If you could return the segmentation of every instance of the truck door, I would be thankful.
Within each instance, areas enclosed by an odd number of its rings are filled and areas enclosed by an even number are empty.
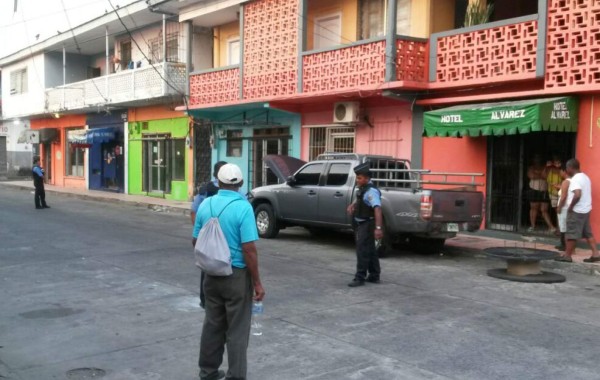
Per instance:
[[[318,204],[318,221],[330,224],[347,225],[350,221],[350,217],[346,214],[346,209],[349,203],[353,184],[349,183],[349,174],[351,170],[351,163],[331,163],[326,173],[324,186],[319,189]]]
[[[318,198],[319,184],[324,163],[316,163],[307,165],[294,175],[295,181],[294,186],[290,186],[279,194],[279,200],[281,213],[284,219],[303,221],[307,220],[314,221],[318,216]]]

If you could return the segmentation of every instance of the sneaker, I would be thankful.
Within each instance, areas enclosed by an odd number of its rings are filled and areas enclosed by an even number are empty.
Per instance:
[[[218,372],[216,373],[211,374],[213,375],[202,377],[204,376],[200,376],[200,380],[219,380],[225,378],[226,374],[223,370],[218,370]]]
[[[354,279],[347,285],[350,287],[357,287],[366,285],[364,280]]]
[[[527,230],[527,232],[535,232],[535,227],[529,227]]]
[[[366,280],[368,282],[378,284],[380,283],[380,279],[379,277],[369,276],[368,276]]]
[[[43,206],[43,208],[45,208],[50,209],[51,207],[47,205]]]

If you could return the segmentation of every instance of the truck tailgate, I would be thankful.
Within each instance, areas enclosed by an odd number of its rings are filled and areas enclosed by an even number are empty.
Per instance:
[[[481,222],[483,217],[483,193],[475,191],[431,190],[433,206],[431,221],[440,222]]]

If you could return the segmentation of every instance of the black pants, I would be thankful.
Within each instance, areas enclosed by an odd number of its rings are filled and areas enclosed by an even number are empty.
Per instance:
[[[43,186],[39,187],[35,187],[34,199],[35,203],[35,207],[38,208],[47,207],[47,205],[45,199],[45,190]]]
[[[201,339],[199,363],[201,380],[212,380],[217,378],[218,370],[222,363],[225,346],[227,347],[228,361],[228,368],[227,379],[245,379],[247,371],[247,351],[249,340],[253,299],[253,287],[249,271],[245,269],[233,268],[233,275],[223,277],[206,275],[204,285],[206,300],[205,316]]]
[[[201,271],[200,282],[199,294],[200,300],[200,305],[204,310],[205,306],[205,302],[204,285],[205,276],[204,272]]]
[[[374,232],[375,228],[375,220],[359,223],[355,228],[357,263],[357,268],[355,276],[355,279],[364,281],[367,277],[367,273],[372,279],[379,279],[381,271],[380,267],[379,258],[375,246]]]

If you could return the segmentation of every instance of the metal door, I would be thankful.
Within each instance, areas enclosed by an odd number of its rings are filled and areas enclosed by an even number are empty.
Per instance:
[[[341,163],[338,162],[330,164],[328,168],[324,186],[318,188],[318,220],[330,224],[344,225],[349,223],[349,218],[347,214],[346,209],[350,201],[352,186],[348,184],[350,171],[352,170],[351,163]]]
[[[506,231],[517,231],[519,223],[520,207],[521,169],[522,142],[519,135],[511,136],[496,136],[489,138],[488,167],[489,167],[488,188],[487,227],[490,229]]]
[[[52,183],[52,147],[50,143],[44,143],[44,162],[45,178],[47,183]]]
[[[0,177],[6,177],[7,175],[7,153],[6,136],[0,136]]]
[[[283,217],[290,220],[307,221],[314,221],[318,216],[318,196],[320,176],[324,166],[322,163],[308,164],[296,174],[297,184],[293,186],[286,186],[278,195],[280,209]]]

